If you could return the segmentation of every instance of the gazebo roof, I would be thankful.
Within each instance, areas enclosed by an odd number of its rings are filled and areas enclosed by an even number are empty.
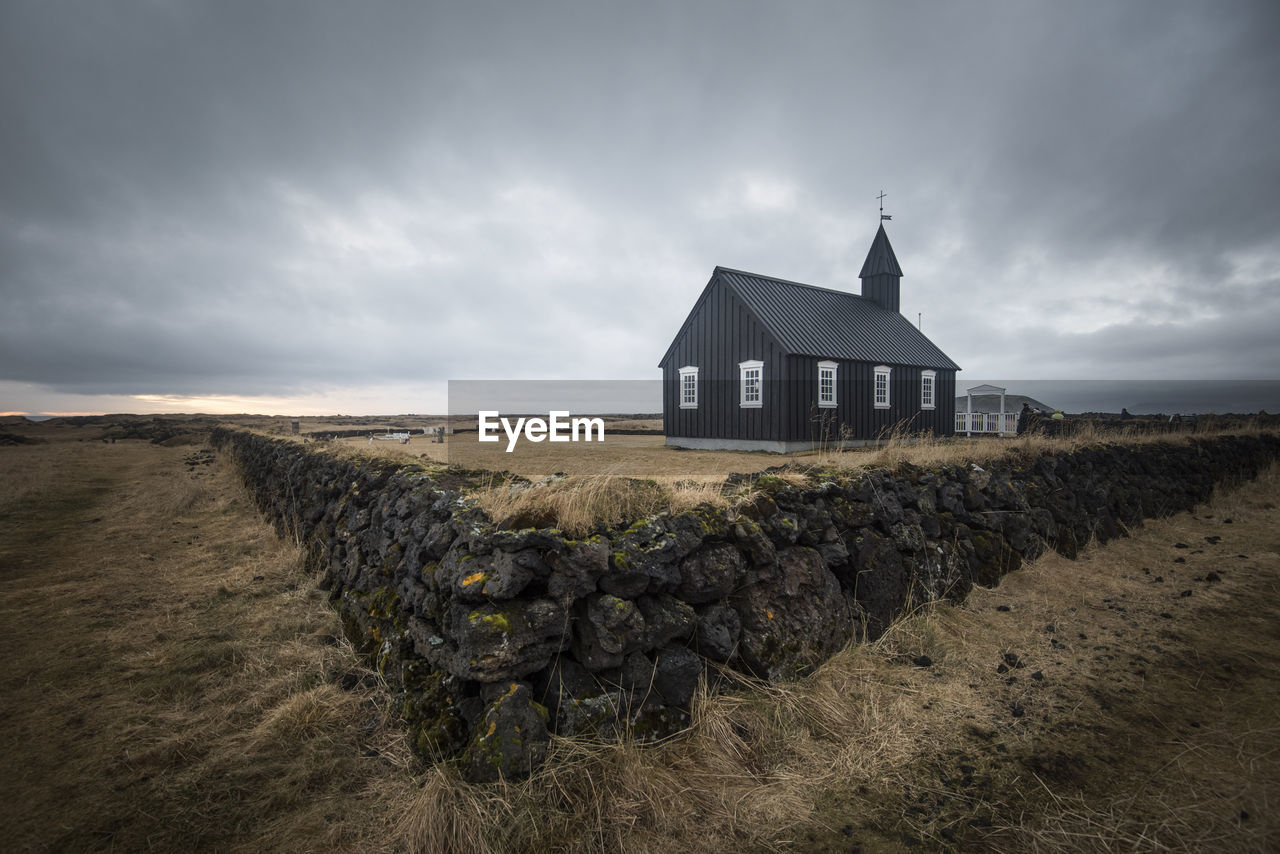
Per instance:
[[[1007,389],[988,384],[983,384],[966,389],[966,393],[970,395],[997,394],[1004,394]]]

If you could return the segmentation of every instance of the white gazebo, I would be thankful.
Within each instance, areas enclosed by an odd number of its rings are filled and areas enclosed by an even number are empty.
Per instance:
[[[956,413],[955,433],[964,433],[969,436],[975,433],[1007,435],[1016,435],[1018,413],[1005,412],[1005,388],[987,384],[983,384],[966,389],[966,411]],[[973,413],[973,398],[975,394],[980,395],[999,395],[1000,401],[999,413]]]

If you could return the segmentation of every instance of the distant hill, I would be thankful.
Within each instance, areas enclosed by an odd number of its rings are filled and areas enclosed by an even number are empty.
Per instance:
[[[1052,412],[1054,408],[1028,396],[1016,394],[1005,394],[1005,412],[1016,412],[1020,411],[1024,402],[1029,403],[1032,408]],[[1000,396],[992,393],[987,395],[973,395],[972,400],[973,412],[994,413],[1000,411]],[[956,397],[956,412],[965,412],[968,398],[962,395]]]

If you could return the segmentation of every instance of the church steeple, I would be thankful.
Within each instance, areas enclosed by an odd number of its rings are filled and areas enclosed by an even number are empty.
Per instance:
[[[900,279],[903,274],[886,233],[882,222],[874,239],[859,276],[862,282],[862,296],[872,300],[888,311],[900,312]]]

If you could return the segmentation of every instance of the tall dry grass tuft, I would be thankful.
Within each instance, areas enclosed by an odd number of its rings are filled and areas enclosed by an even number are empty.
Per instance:
[[[487,790],[466,784],[452,766],[437,764],[427,770],[419,792],[401,816],[393,835],[404,842],[410,851],[425,854],[495,854],[508,849],[500,839],[493,839],[495,828],[501,827],[508,812],[506,803],[496,789]]]
[[[690,725],[684,732],[660,744],[644,744],[629,731],[608,742],[554,738],[548,761],[525,782],[479,788],[466,785],[452,770],[434,769],[401,828],[416,850],[558,850],[592,852],[688,850],[694,839],[699,850],[726,851],[746,846],[760,850],[787,850],[797,828],[814,820],[813,807],[829,786],[852,775],[874,776],[878,764],[911,756],[918,747],[907,711],[912,696],[894,687],[879,653],[851,647],[801,682],[773,685],[726,673],[736,687],[732,693],[709,694],[704,681],[692,704]]]
[[[678,512],[702,505],[725,507],[728,503],[717,481],[670,480],[666,482],[605,475],[559,477],[533,484],[515,479],[491,480],[488,486],[472,493],[474,500],[496,523],[513,527],[544,526],[556,527],[574,535],[583,535],[599,524],[610,526],[627,523],[667,511]]]
[[[277,704],[268,710],[252,733],[256,747],[288,750],[325,735],[344,725],[350,719],[352,708],[358,704],[357,700],[334,684],[324,683],[309,689],[287,695]]]

